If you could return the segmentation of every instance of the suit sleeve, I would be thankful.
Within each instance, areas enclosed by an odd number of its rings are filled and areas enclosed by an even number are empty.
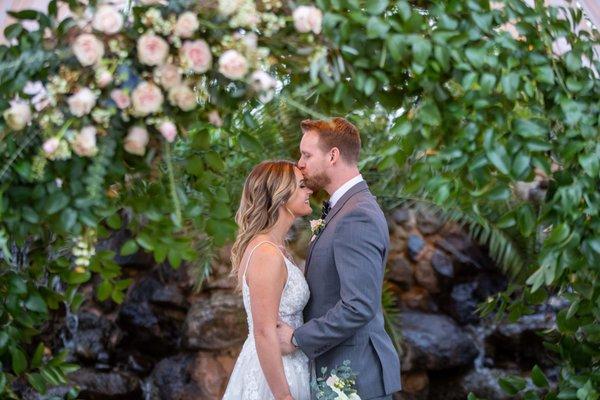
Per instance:
[[[343,217],[342,221],[337,225],[333,243],[334,259],[340,282],[340,299],[336,305],[319,318],[313,319],[295,330],[294,336],[300,348],[312,360],[351,337],[361,328],[374,318],[379,308],[381,300],[381,284],[383,272],[382,262],[385,251],[385,242],[375,220],[364,210],[354,210]]]

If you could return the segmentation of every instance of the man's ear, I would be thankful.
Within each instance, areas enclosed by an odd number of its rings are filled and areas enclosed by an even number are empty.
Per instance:
[[[338,162],[340,158],[340,152],[338,148],[336,147],[334,147],[330,150],[329,155],[329,159],[330,163],[334,164]]]

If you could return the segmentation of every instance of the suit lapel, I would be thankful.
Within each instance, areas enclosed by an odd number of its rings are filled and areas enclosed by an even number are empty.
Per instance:
[[[368,186],[365,181],[361,181],[348,190],[336,203],[334,207],[330,210],[325,219],[325,226],[316,238],[311,242],[309,246],[308,253],[305,265],[305,275],[307,274],[310,261],[314,247],[319,239],[323,234],[324,230],[326,229],[329,222],[344,206],[351,197],[360,192],[368,190]]]

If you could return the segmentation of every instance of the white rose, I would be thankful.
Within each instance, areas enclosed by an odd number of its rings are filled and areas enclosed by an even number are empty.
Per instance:
[[[157,82],[161,84],[162,87],[168,90],[169,89],[180,84],[181,84],[181,74],[178,67],[173,64],[165,64],[155,69],[154,77]]]
[[[246,74],[248,70],[248,64],[244,56],[235,50],[228,50],[221,55],[219,59],[219,72],[229,79],[236,80],[243,78]]]
[[[184,38],[190,38],[199,27],[199,22],[195,14],[188,11],[180,15],[177,20],[174,29],[174,34],[179,37]]]
[[[3,116],[5,120],[7,125],[13,130],[22,130],[26,125],[30,123],[32,119],[32,115],[30,106],[26,103],[21,101],[13,101],[10,108],[4,111]]]
[[[48,139],[43,143],[42,148],[44,152],[47,156],[51,156],[58,148],[60,144],[60,140],[56,137],[51,137],[53,138]]]
[[[152,33],[147,33],[138,38],[137,47],[138,57],[141,63],[152,66],[163,64],[168,56],[169,49],[169,45],[164,39]]]
[[[75,139],[71,143],[73,151],[78,155],[84,157],[89,157],[93,156],[97,154],[98,149],[96,145],[96,128],[92,126],[86,126],[76,135]]]
[[[140,3],[144,5],[155,5],[157,4],[161,5],[165,5],[167,4],[166,0],[140,0]]]
[[[82,66],[89,66],[97,64],[102,58],[104,54],[104,44],[92,34],[85,33],[78,36],[75,40],[72,47],[73,52]]]
[[[203,39],[192,41],[185,41],[179,51],[182,66],[195,72],[202,73],[210,69],[212,62],[212,55],[208,45]]]
[[[223,122],[217,110],[211,110],[208,114],[208,119],[209,123],[210,123],[217,127],[221,127],[223,124]]]
[[[122,29],[124,20],[122,14],[111,5],[101,5],[97,10],[95,14],[93,19],[92,26],[95,30],[111,35],[118,32]]]
[[[126,91],[120,89],[116,89],[112,91],[111,92],[110,97],[116,104],[119,109],[124,109],[128,107],[129,107],[130,103],[131,103],[130,98]]]
[[[186,85],[179,85],[169,90],[168,96],[169,102],[173,105],[178,107],[184,111],[189,111],[195,108],[197,104],[195,93]]]
[[[130,128],[126,137],[124,140],[124,150],[132,154],[143,156],[145,153],[147,145],[149,141],[149,136],[147,130],[142,127],[136,126]]]
[[[177,134],[177,129],[174,123],[168,120],[165,120],[167,121],[163,121],[159,126],[158,129],[161,134],[167,141],[167,142],[172,143],[174,140]]]
[[[107,86],[112,82],[113,78],[112,74],[107,70],[103,68],[98,70],[97,69],[95,76],[98,87],[103,88]]]
[[[257,92],[265,92],[274,89],[277,85],[277,81],[270,75],[267,72],[258,70],[252,73],[249,80],[251,87]]]
[[[353,393],[348,396],[349,400],[361,400],[360,396],[356,393]]]
[[[223,16],[227,16],[231,15],[237,11],[241,6],[244,2],[244,0],[219,0],[218,5],[218,9],[219,13]]]
[[[143,116],[160,111],[164,98],[162,92],[159,87],[152,83],[148,82],[142,82],[134,89],[131,95],[131,99],[133,107],[134,114],[138,116]]]
[[[78,92],[71,96],[67,100],[70,112],[75,116],[80,117],[89,114],[96,103],[96,95],[88,88],[81,88]]]
[[[302,33],[311,32],[318,34],[321,32],[323,15],[321,10],[313,6],[300,6],[294,10],[293,15],[294,25],[297,31]]]

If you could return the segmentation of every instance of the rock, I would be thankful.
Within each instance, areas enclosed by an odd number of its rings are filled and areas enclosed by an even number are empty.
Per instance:
[[[418,262],[415,271],[415,278],[417,282],[431,293],[439,293],[439,286],[437,278],[433,268],[432,267],[430,262],[426,260],[422,260]]]
[[[184,347],[191,349],[205,349],[209,350],[224,349],[241,344],[247,336],[248,332],[246,318],[241,297],[235,294],[227,293],[215,293],[211,298],[198,301],[192,305],[187,315],[184,327]]]
[[[412,261],[416,261],[419,255],[423,249],[425,245],[425,243],[422,237],[416,234],[410,234],[408,238],[408,244],[407,242],[408,249],[408,253],[409,257]]]
[[[401,382],[402,380],[402,391],[396,394],[394,399],[401,400],[427,400],[429,391],[429,378],[426,371],[417,371],[413,372],[402,373]]]
[[[126,346],[131,346],[152,355],[161,356],[166,356],[178,348],[181,337],[181,330],[185,317],[185,301],[177,291],[175,286],[166,286],[151,276],[146,276],[135,283],[129,292],[119,311],[118,320],[119,325],[126,333]]]
[[[387,266],[386,275],[388,279],[406,288],[410,287],[413,282],[413,273],[412,268],[409,262],[401,255],[399,254],[389,258]]]
[[[393,221],[397,224],[401,225],[409,221],[410,219],[410,214],[408,209],[406,208],[400,208],[393,211],[392,215]]]
[[[81,398],[100,399],[140,398],[141,394],[140,381],[135,375],[125,372],[112,372],[106,373],[100,372],[87,368],[82,368],[68,375],[68,379],[70,383],[80,386],[81,390],[80,394]]]
[[[435,250],[431,259],[431,263],[434,269],[440,276],[448,278],[452,278],[454,275],[454,269],[453,264],[451,259],[442,252],[438,250]]]
[[[477,350],[470,336],[450,318],[441,314],[431,314],[415,311],[401,313],[401,327],[407,350],[402,362],[405,371],[426,370],[441,370],[467,366],[471,364],[477,355]]]
[[[103,316],[90,312],[83,311],[78,314],[70,331],[65,329],[65,337],[72,336],[72,341],[75,355],[82,361],[89,362],[107,363],[110,359],[109,353],[119,342],[121,337],[121,333],[115,325]]]
[[[429,235],[433,234],[439,231],[444,224],[444,222],[431,210],[425,208],[421,208],[416,212],[417,225],[418,229],[422,234]]]
[[[409,290],[401,293],[400,298],[401,304],[410,309],[416,309],[424,311],[432,311],[433,304],[430,298],[429,293],[426,289],[416,285],[412,285]]]
[[[545,314],[524,315],[515,323],[504,323],[498,326],[495,331],[485,339],[486,354],[493,358],[495,367],[531,369],[536,363],[541,367],[549,367],[553,365],[549,352],[543,345],[542,339],[540,335],[543,331],[555,328],[556,324],[553,312]]]
[[[203,398],[216,400],[221,398],[226,388],[229,376],[231,372],[225,369],[223,361],[213,354],[204,352],[199,352],[196,357],[191,375],[192,378],[197,385],[202,389],[204,397]]]
[[[477,286],[477,282],[468,282],[455,285],[452,289],[448,301],[444,302],[442,306],[454,319],[462,325],[470,323],[474,323],[478,321],[479,317],[476,312],[477,307],[479,302],[475,295],[475,290]]]

